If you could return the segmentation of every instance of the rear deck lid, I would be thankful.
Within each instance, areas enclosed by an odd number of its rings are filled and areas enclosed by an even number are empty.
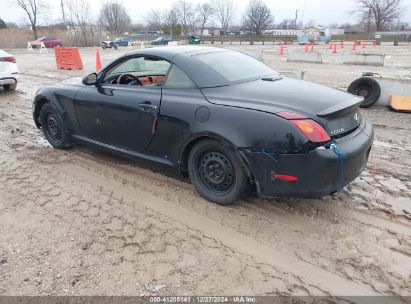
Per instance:
[[[343,135],[351,132],[356,129],[360,125],[361,121],[360,120],[361,118],[359,110],[359,106],[364,99],[353,96],[352,97],[344,101],[338,103],[328,108],[321,111],[316,114],[319,118],[326,126],[327,130],[332,137],[339,137]]]

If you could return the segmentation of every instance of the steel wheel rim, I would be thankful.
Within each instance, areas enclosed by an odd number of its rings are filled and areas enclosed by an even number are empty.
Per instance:
[[[235,179],[235,171],[230,161],[226,156],[221,153],[217,152],[208,152],[203,154],[199,161],[198,171],[201,179],[204,185],[211,190],[217,192],[225,192],[229,190],[233,187]]]
[[[355,95],[360,96],[366,98],[371,94],[371,88],[369,86],[365,85],[361,85],[357,87],[355,91]]]
[[[48,113],[46,117],[46,129],[47,133],[51,139],[57,142],[61,141],[62,135],[62,128],[60,124],[59,120],[56,114],[52,113]]]

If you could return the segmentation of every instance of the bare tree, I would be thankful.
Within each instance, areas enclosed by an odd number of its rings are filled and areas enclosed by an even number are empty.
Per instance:
[[[88,3],[84,0],[67,0],[66,3],[68,15],[67,16],[69,25],[71,29],[75,36],[77,43],[83,46],[89,46],[90,42],[88,38],[88,33],[92,26],[89,17],[90,16],[89,11],[89,7]]]
[[[172,38],[174,34],[179,34],[181,33],[176,33],[175,29],[177,29],[178,22],[177,13],[175,9],[171,9],[167,11],[165,11],[164,16],[164,21],[165,28],[163,25],[163,29],[166,28],[168,29],[168,32]]]
[[[263,30],[267,29],[272,23],[273,19],[269,7],[261,0],[250,0],[246,9],[243,19],[244,27],[250,32],[256,33],[256,35],[261,35]]]
[[[179,0],[173,4],[173,8],[172,8],[176,15],[177,21],[181,24],[182,30],[184,35],[187,35],[189,31],[190,25],[192,25],[195,16],[193,8],[192,3],[186,0]]]
[[[203,35],[203,34],[205,27],[211,18],[215,13],[215,10],[213,6],[208,3],[202,3],[204,4],[199,4],[197,7],[197,18],[199,22],[201,30],[201,33],[199,34]]]
[[[105,2],[100,12],[99,21],[102,26],[112,34],[119,35],[127,30],[131,28],[131,17],[127,14],[126,9],[119,1],[115,0],[110,0]]]
[[[15,0],[15,4],[19,7],[24,10],[27,16],[27,18],[33,31],[34,38],[38,40],[38,35],[37,30],[38,22],[42,14],[47,10],[47,6],[43,0]]]
[[[368,31],[370,31],[371,22],[375,24],[375,28],[378,32],[382,30],[389,24],[400,17],[402,0],[358,0],[358,7],[356,12],[359,16],[362,23],[367,25]]]
[[[166,12],[160,10],[156,10],[152,9],[147,15],[145,19],[146,19],[147,23],[149,28],[154,29],[155,29],[158,31],[160,31],[162,27],[165,23],[166,16]]]
[[[178,19],[178,15],[175,9],[172,8],[167,10],[151,10],[146,17],[147,24],[149,29],[154,29],[163,32],[164,34],[168,34],[172,36],[175,34],[180,36],[182,29],[182,27]]]
[[[226,33],[232,21],[234,15],[235,9],[234,2],[231,0],[213,0],[213,4],[216,12],[216,15],[221,24],[221,27],[224,33]]]
[[[62,15],[63,24],[67,24],[66,23],[65,9],[64,0],[61,0],[60,3]]]

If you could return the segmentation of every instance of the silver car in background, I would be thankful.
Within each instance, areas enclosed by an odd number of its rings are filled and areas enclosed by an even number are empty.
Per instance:
[[[17,86],[18,77],[19,75],[19,71],[17,66],[16,59],[14,56],[2,50],[0,50],[0,89],[2,86],[4,90],[7,91],[15,90]]]

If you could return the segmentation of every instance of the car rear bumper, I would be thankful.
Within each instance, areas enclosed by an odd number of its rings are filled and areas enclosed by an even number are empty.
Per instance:
[[[367,163],[373,140],[373,129],[371,123],[364,119],[360,127],[352,133],[342,138],[336,139],[334,142],[338,149],[333,149],[328,146],[319,147],[309,152],[301,154],[283,154],[268,150],[262,149],[240,149],[241,153],[249,164],[255,179],[259,194],[263,197],[291,197],[318,198],[339,191],[360,175]],[[279,180],[278,175],[296,176],[297,180],[291,181]],[[337,154],[342,151],[342,155]]]
[[[17,79],[15,78],[1,78],[0,81],[0,86],[7,85],[13,85],[17,83]]]

